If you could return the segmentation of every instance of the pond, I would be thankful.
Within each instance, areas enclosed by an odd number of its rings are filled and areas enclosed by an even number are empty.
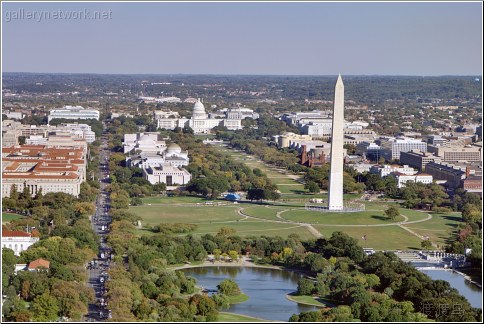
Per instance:
[[[458,290],[460,294],[467,298],[469,302],[473,307],[482,308],[482,288],[479,287],[465,279],[462,275],[450,270],[419,270],[424,273],[434,280],[443,280],[448,281],[451,286],[452,287]]]
[[[304,311],[312,311],[320,308],[300,304],[287,300],[286,295],[297,290],[297,282],[303,276],[293,272],[274,269],[262,268],[240,267],[201,267],[180,270],[188,276],[194,277],[197,281],[197,285],[210,290],[217,290],[216,286],[224,279],[232,279],[238,284],[242,292],[249,296],[249,300],[242,303],[233,305],[226,311],[268,320],[283,321],[288,321],[293,314],[297,314]]]

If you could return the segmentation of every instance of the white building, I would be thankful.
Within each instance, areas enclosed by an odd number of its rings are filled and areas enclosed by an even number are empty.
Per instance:
[[[188,183],[191,179],[191,174],[186,170],[182,168],[169,165],[162,165],[160,166],[151,166],[147,168],[143,168],[143,172],[146,180],[148,180],[151,184],[164,183],[168,186],[183,185]]]
[[[157,127],[160,128],[171,129],[189,127],[197,134],[209,133],[211,129],[217,126],[224,126],[231,130],[235,130],[242,129],[241,119],[217,118],[209,118],[204,106],[202,102],[198,99],[193,108],[192,112],[192,116],[190,119],[186,118],[177,118],[174,114],[166,116],[169,112],[155,114],[155,118],[157,122]]]
[[[427,152],[427,143],[417,139],[402,137],[395,138],[391,137],[383,138],[379,140],[381,148],[382,155],[387,161],[398,160],[400,159],[400,152],[408,152],[415,149],[423,152]]]
[[[39,241],[39,237],[33,237],[31,233],[20,231],[16,231],[2,230],[2,248],[8,248],[14,251],[15,256],[19,256],[21,252],[26,250],[32,245]]]
[[[95,141],[96,139],[95,132],[92,131],[90,125],[84,124],[72,123],[74,124],[62,124],[57,126],[57,131],[66,131],[73,135],[74,135],[78,138],[86,140],[86,142],[91,143]]]
[[[141,151],[139,155],[129,156],[126,160],[128,166],[135,166],[141,168],[145,168],[157,166],[168,165],[179,167],[189,165],[188,151],[182,151],[180,147],[176,144],[172,143],[164,150],[159,152],[147,151]]]
[[[43,145],[47,144],[47,137],[45,137],[41,135],[30,135],[30,137],[26,139],[26,142],[24,142],[28,145]]]
[[[418,172],[413,168],[408,166],[409,165],[404,165],[403,167],[399,165],[375,165],[370,168],[370,173],[375,174],[379,174],[381,178],[382,177],[385,177],[391,174],[396,172],[407,175],[414,175]]]
[[[51,110],[48,119],[49,124],[52,119],[94,119],[99,120],[100,114],[99,110],[90,109],[86,109],[81,106],[64,106],[63,108]]]
[[[20,120],[24,118],[25,116],[25,114],[21,112],[12,112],[8,111],[3,113],[9,118],[7,119],[15,119]]]
[[[162,140],[159,140],[159,133],[155,132],[144,132],[146,133],[126,134],[124,135],[123,150],[125,154],[133,151],[159,153],[163,152],[166,148],[166,142]]]
[[[402,188],[406,186],[407,181],[417,182],[425,184],[431,184],[433,181],[433,176],[428,174],[424,174],[424,173],[412,175],[404,174],[399,172],[392,173],[392,174],[396,179],[398,188]]]
[[[180,98],[176,97],[158,97],[160,98],[153,97],[141,96],[137,99],[146,103],[166,103],[164,102],[171,103],[179,103],[183,101]]]
[[[191,177],[190,173],[181,167],[189,164],[188,151],[182,151],[180,146],[174,143],[167,146],[165,141],[158,141],[159,133],[138,133],[136,134],[125,134],[124,139],[124,152],[128,153],[135,151],[136,155],[131,155],[126,158],[127,165],[141,168],[144,174],[144,178],[152,184],[165,183],[169,186],[180,185],[186,184],[190,181]]]

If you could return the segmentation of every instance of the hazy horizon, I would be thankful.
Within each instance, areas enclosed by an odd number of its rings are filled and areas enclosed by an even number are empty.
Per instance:
[[[4,72],[86,74],[216,75],[326,76],[340,74],[350,76],[476,76],[482,74],[482,2],[394,3],[331,3],[327,2],[313,3],[99,3],[8,3],[2,2],[2,68]],[[60,19],[46,16],[61,11],[63,15],[78,12],[78,19]],[[92,15],[97,12],[104,15],[102,19],[83,18],[82,13]],[[39,15],[28,18],[25,12]]]
[[[87,72],[42,72],[20,71],[5,71],[1,73],[8,74],[51,74],[82,75],[116,75],[137,76],[135,75],[144,76],[264,76],[287,77],[337,77],[339,74],[265,74],[245,74],[201,73],[109,73]],[[422,75],[418,75],[388,74],[341,74],[342,77],[415,77],[479,77],[483,74],[462,74]]]

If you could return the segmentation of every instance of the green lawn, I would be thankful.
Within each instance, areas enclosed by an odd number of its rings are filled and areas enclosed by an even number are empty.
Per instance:
[[[320,307],[326,307],[327,305],[318,300],[311,296],[307,295],[300,296],[296,295],[288,295],[288,299],[299,303],[312,305]]]
[[[202,206],[189,207],[181,206],[138,206],[130,207],[130,211],[135,213],[141,216],[143,226],[150,225],[155,225],[163,222],[168,223],[191,223],[195,224],[208,222],[235,221],[242,217],[236,213],[237,207],[235,206]]]
[[[277,212],[285,209],[287,208],[281,207],[267,207],[263,205],[261,206],[251,206],[247,208],[244,208],[243,213],[252,216],[259,218],[273,220],[281,220],[276,217]]]
[[[237,304],[242,303],[248,300],[249,298],[250,297],[243,293],[241,293],[235,296],[228,296],[228,297],[230,304]]]
[[[407,216],[409,222],[410,221],[414,221],[424,219],[428,217],[428,213],[424,212],[413,210],[403,208],[399,208],[400,214],[403,215]]]
[[[315,228],[322,233],[324,237],[329,238],[334,231],[341,231],[358,240],[360,246],[364,247],[373,248],[377,250],[397,250],[412,249],[421,250],[420,246],[421,240],[417,237],[397,226],[371,227],[332,227],[321,225],[314,225]],[[367,236],[367,240],[365,241],[361,238],[365,235]]]
[[[247,221],[243,221],[228,223],[212,223],[198,224],[198,228],[192,233],[201,235],[206,234],[216,234],[221,227],[230,227],[236,229],[237,235],[244,236],[280,236],[285,238],[292,234],[298,234],[301,239],[309,239],[315,237],[305,228],[307,227],[291,224],[277,223],[262,221],[254,221],[251,220]]]
[[[137,206],[135,207],[130,207],[130,211],[135,213],[141,216],[143,229],[137,229],[136,234],[144,234],[151,235],[154,233],[148,230],[151,226],[163,223],[189,223],[197,225],[197,229],[191,233],[200,235],[207,234],[215,234],[219,231],[221,227],[231,227],[235,229],[240,236],[247,236],[251,235],[260,236],[265,235],[286,237],[293,233],[297,234],[303,239],[307,239],[315,237],[305,228],[294,224],[277,223],[262,221],[257,221],[249,219],[243,221],[243,217],[237,213],[238,206],[199,206],[195,207],[175,206]]]
[[[299,194],[304,193],[307,191],[304,189],[304,185],[300,184],[297,184],[293,185],[277,185],[278,190],[283,194],[289,193],[290,194]]]
[[[11,221],[14,220],[22,218],[23,216],[17,214],[9,213],[2,213],[2,223],[6,223]]]
[[[220,312],[217,321],[220,322],[267,322],[264,320],[255,318],[244,315],[236,314],[234,313]]]
[[[423,236],[429,236],[430,241],[440,245],[446,244],[448,239],[452,237],[452,233],[456,231],[458,226],[462,221],[460,213],[436,214],[432,212],[432,219],[424,222],[406,225],[406,227],[410,229]]]
[[[301,183],[296,180],[293,179],[281,174],[282,175],[276,176],[271,178],[271,181],[277,185],[284,184],[297,184],[301,185]]]
[[[156,197],[151,197],[141,198],[141,199],[145,205],[148,204],[172,204],[193,203],[204,203],[210,200],[201,197],[191,196],[177,196],[171,197],[163,196],[160,196]]]
[[[404,220],[403,216],[400,216],[393,220],[387,218],[382,211],[367,211],[343,213],[333,213],[313,211],[309,211],[302,209],[297,210],[291,210],[281,213],[281,217],[288,220],[300,222],[304,222],[313,224],[348,225],[363,225],[386,224],[396,223]]]

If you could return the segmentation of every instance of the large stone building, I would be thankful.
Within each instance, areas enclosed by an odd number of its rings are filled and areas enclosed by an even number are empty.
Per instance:
[[[378,144],[381,146],[382,154],[386,161],[399,160],[400,158],[400,152],[408,152],[412,150],[416,149],[422,152],[427,152],[427,143],[417,139],[401,137],[394,138],[392,137],[385,137],[380,139]]]
[[[407,165],[402,166],[394,164],[395,165],[375,165],[371,166],[369,172],[372,174],[377,174],[381,177],[385,177],[394,173],[398,173],[408,175],[414,175],[418,172],[417,171],[411,167]]]
[[[61,124],[56,126],[48,125],[24,125],[18,122],[10,120],[4,120],[2,123],[2,147],[7,147],[17,145],[19,144],[18,139],[21,136],[26,137],[26,144],[47,144],[49,137],[58,136],[70,136],[73,140],[77,139],[84,140],[88,143],[94,142],[96,138],[94,133],[89,125],[76,123],[68,124]]]
[[[159,139],[159,133],[139,133],[135,134],[125,134],[124,139],[124,152],[129,154],[125,161],[129,167],[135,166],[141,168],[144,174],[144,178],[152,184],[165,183],[169,186],[182,185],[187,184],[191,178],[191,174],[181,167],[189,164],[188,152],[182,150],[179,145],[172,143],[167,146],[165,141]]]
[[[76,196],[80,194],[80,185],[86,178],[86,154],[83,147],[74,147],[64,148],[41,146],[32,146],[25,145],[7,148],[2,149],[2,197],[9,197],[13,186],[20,192],[28,187],[32,195],[37,194],[41,188],[43,194],[51,192],[62,192]]]
[[[421,171],[425,169],[425,167],[429,162],[433,162],[440,163],[441,159],[433,154],[426,152],[421,152],[417,150],[413,150],[409,152],[401,152],[400,157],[400,162],[416,168]]]
[[[31,233],[20,231],[13,231],[2,229],[2,248],[7,248],[13,250],[15,255],[19,256],[21,252],[26,250],[32,245],[39,241],[39,237],[34,237]]]
[[[64,106],[63,108],[55,109],[51,110],[48,117],[48,122],[54,119],[94,119],[99,120],[100,114],[98,110],[92,109],[86,109],[81,106]]]
[[[447,164],[441,163],[429,162],[426,166],[426,172],[434,177],[434,179],[439,180],[445,181],[445,185],[450,188],[458,188],[466,177],[466,171],[464,171],[454,167],[452,164]]]
[[[396,178],[397,182],[397,188],[401,188],[405,187],[407,182],[421,183],[426,184],[431,184],[433,180],[433,176],[428,174],[423,173],[412,175],[404,174],[399,172],[392,173],[392,175]]]
[[[462,146],[449,144],[450,145],[436,146],[429,146],[428,151],[434,154],[439,157],[445,162],[459,162],[457,161],[465,162],[469,162],[482,161],[482,150],[479,146],[469,145]]]
[[[188,127],[192,129],[197,134],[209,133],[214,127],[223,126],[230,130],[235,130],[242,129],[242,116],[236,115],[237,119],[225,118],[210,118],[206,112],[203,103],[198,99],[196,103],[193,105],[192,116],[190,119],[181,117],[180,119],[176,113],[172,112],[155,112],[154,117],[157,122],[157,127],[174,130],[177,127],[183,128]]]
[[[163,152],[166,148],[166,143],[164,140],[160,140],[160,134],[156,132],[144,132],[146,133],[126,134],[124,135],[123,148],[123,153],[135,153],[136,151],[141,152],[149,152],[158,153]]]

